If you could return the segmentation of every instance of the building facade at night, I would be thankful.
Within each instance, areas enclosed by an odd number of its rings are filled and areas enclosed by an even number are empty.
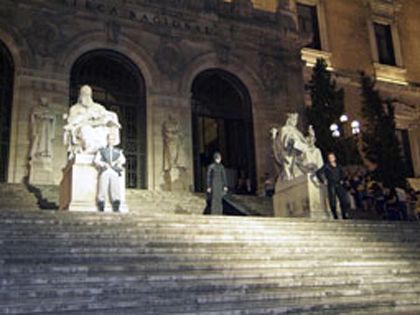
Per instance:
[[[271,152],[270,127],[284,124],[286,112],[303,110],[305,103],[305,81],[309,80],[315,58],[324,57],[335,74],[339,85],[345,88],[348,115],[359,117],[360,104],[358,72],[362,70],[377,77],[378,87],[384,95],[397,99],[397,122],[407,161],[411,166],[411,176],[420,176],[420,63],[415,55],[419,50],[420,22],[415,18],[420,6],[415,0],[399,1],[371,0],[298,0],[231,1],[151,0],[113,0],[7,1],[0,3],[0,121],[0,182],[19,183],[29,176],[32,126],[31,114],[44,98],[56,118],[52,137],[53,152],[43,184],[59,184],[68,156],[62,141],[64,124],[63,115],[76,100],[80,86],[87,84],[92,85],[94,100],[117,113],[122,124],[122,146],[127,157],[127,187],[154,190],[203,190],[205,169],[216,149],[222,152],[231,184],[241,175],[251,178],[255,188],[265,173],[274,173]],[[164,158],[164,130],[171,123],[179,140],[179,163],[169,179]]]

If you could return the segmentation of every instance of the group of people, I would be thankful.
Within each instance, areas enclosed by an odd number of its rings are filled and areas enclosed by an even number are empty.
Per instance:
[[[420,214],[419,193],[413,189],[400,187],[390,188],[386,187],[381,183],[375,180],[369,172],[358,171],[347,175],[345,178],[344,184],[348,192],[350,203],[350,207],[363,213],[373,210],[377,216],[383,219],[392,220],[399,220],[420,219]]]

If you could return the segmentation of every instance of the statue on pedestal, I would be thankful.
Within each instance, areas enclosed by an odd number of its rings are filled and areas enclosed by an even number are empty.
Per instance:
[[[114,134],[116,144],[120,144],[120,139],[119,130],[121,126],[118,120],[116,113],[106,110],[104,106],[94,102],[92,98],[92,89],[87,85],[81,86],[79,97],[77,103],[70,107],[69,114],[64,116],[68,123],[64,127],[64,141],[70,156],[70,160],[77,153],[84,153],[95,154],[98,149],[107,145],[107,134]]]
[[[277,181],[273,198],[273,205],[275,216],[298,216],[316,218],[327,218],[325,194],[324,189],[316,179],[316,171],[322,167],[323,161],[321,151],[315,145],[315,135],[313,127],[309,125],[308,132],[308,136],[304,136],[302,132],[297,128],[298,118],[298,113],[288,113],[286,123],[279,131],[275,128],[270,129],[273,143],[273,152],[276,164],[281,167],[281,171]]]
[[[104,204],[109,190],[111,193],[110,200],[114,211],[126,212],[125,197],[125,174],[122,165],[125,160],[121,150],[114,147],[120,143],[120,136],[119,131],[121,127],[116,113],[107,110],[101,105],[92,100],[92,90],[88,85],[81,86],[78,102],[70,108],[69,114],[64,116],[68,123],[64,126],[64,142],[69,153],[69,163],[65,169],[61,187],[60,208],[72,211],[108,211]],[[95,166],[95,163],[100,169],[100,173]],[[110,169],[106,169],[109,163]],[[98,159],[94,160],[95,154]]]

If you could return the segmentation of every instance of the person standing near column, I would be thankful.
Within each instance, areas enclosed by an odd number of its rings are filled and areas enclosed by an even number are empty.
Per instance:
[[[327,163],[321,168],[316,172],[316,174],[321,183],[325,183],[324,176],[327,181],[327,186],[329,203],[334,219],[338,219],[336,208],[336,200],[338,196],[343,219],[347,219],[348,217],[349,202],[347,194],[347,191],[343,185],[345,178],[345,174],[342,167],[337,163],[336,157],[334,153],[330,152],[327,156]]]
[[[223,205],[222,201],[224,196],[228,191],[226,174],[225,169],[221,162],[222,162],[222,157],[220,153],[216,152],[213,157],[214,162],[209,166],[207,174],[207,192],[209,195],[211,211],[211,215],[223,215]]]
[[[105,201],[108,191],[110,194],[110,199],[112,203],[112,208],[114,212],[118,212],[121,204],[121,197],[120,176],[122,175],[123,167],[126,161],[125,157],[121,149],[114,147],[116,142],[116,138],[114,134],[108,134],[107,139],[108,145],[98,150],[94,159],[94,163],[100,170],[98,190],[97,198],[99,211],[104,211],[105,207]]]

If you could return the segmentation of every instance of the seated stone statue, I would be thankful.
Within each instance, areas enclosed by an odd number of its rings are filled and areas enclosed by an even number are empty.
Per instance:
[[[81,86],[78,102],[71,107],[68,115],[64,117],[68,122],[64,127],[64,141],[71,158],[77,153],[82,153],[95,154],[98,149],[107,145],[107,134],[113,134],[117,145],[120,141],[119,130],[121,126],[118,120],[116,113],[107,110],[101,105],[93,101],[92,96],[92,89],[87,85]]]
[[[275,128],[271,129],[272,135],[274,156],[277,163],[281,166],[282,170],[281,176],[283,180],[291,180],[305,174],[314,172],[323,165],[322,155],[320,151],[315,145],[315,134],[311,125],[308,130],[309,136],[305,137],[297,127],[298,119],[298,113],[289,113],[286,123],[281,129],[280,132]]]

